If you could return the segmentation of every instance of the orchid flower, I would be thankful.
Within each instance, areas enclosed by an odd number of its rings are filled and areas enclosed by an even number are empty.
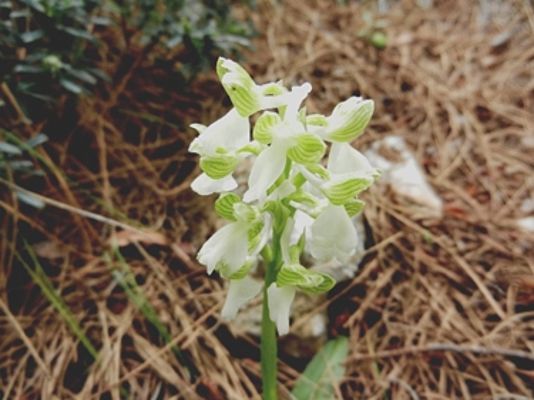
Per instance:
[[[230,279],[238,279],[246,275],[253,265],[255,260],[259,253],[266,244],[270,237],[270,224],[271,218],[269,214],[262,213],[255,207],[240,202],[239,197],[231,192],[220,196],[215,205],[215,209],[218,215],[232,221],[223,227],[207,240],[197,254],[200,263],[206,265],[208,274],[216,270],[223,276]]]
[[[249,137],[250,124],[248,118],[241,117],[234,108],[221,118],[207,127],[200,124],[192,124],[191,127],[198,131],[199,136],[193,140],[189,147],[189,151],[200,155],[200,166],[203,172],[192,184],[192,188],[201,195],[230,191],[237,187],[237,181],[231,176],[240,159],[239,151],[247,146],[250,142]]]
[[[363,209],[364,203],[357,197],[372,185],[379,174],[362,154],[349,143],[362,134],[373,113],[374,102],[357,97],[351,97],[337,105],[329,116],[314,114],[308,115],[302,105],[312,89],[308,82],[287,89],[281,82],[257,84],[244,68],[232,60],[220,58],[217,63],[217,74],[234,107],[210,126],[195,124],[191,125],[199,134],[190,145],[189,151],[199,155],[202,174],[193,181],[191,188],[201,195],[220,194],[215,204],[216,213],[229,222],[208,239],[198,252],[198,259],[210,275],[215,271],[229,282],[228,293],[222,311],[223,318],[232,319],[247,302],[261,295],[263,299],[262,326],[262,365],[266,368],[276,368],[268,346],[273,346],[274,328],[281,335],[289,333],[292,302],[298,291],[310,294],[324,293],[336,284],[332,277],[305,267],[300,260],[305,251],[319,262],[333,259],[346,263],[354,253],[359,237],[351,219]],[[232,175],[240,162],[251,154],[255,154],[245,190],[233,192],[239,185]],[[274,393],[272,374],[264,374],[264,386]],[[326,168],[321,162],[329,146]],[[250,117],[260,112],[251,128]]]

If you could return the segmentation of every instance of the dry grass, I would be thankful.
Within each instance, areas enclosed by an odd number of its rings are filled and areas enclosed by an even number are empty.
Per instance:
[[[263,57],[248,57],[266,77],[289,76],[291,81],[309,80],[314,88],[312,110],[326,112],[341,99],[356,93],[374,99],[378,106],[372,125],[356,146],[363,148],[387,134],[401,135],[408,142],[446,206],[442,220],[419,220],[416,209],[382,186],[368,193],[365,215],[376,243],[368,251],[361,273],[331,302],[335,313],[347,316],[344,325],[351,337],[351,355],[342,389],[345,398],[417,398],[507,398],[513,394],[531,399],[534,379],[533,236],[519,230],[514,220],[525,215],[520,205],[534,194],[532,137],[534,129],[534,13],[528,2],[481,2],[471,7],[462,2],[444,1],[425,11],[408,1],[394,4],[384,15],[374,15],[384,20],[389,47],[381,52],[357,36],[364,23],[362,15],[373,7],[334,7],[330,1],[317,1],[305,8],[301,2],[281,7],[265,6],[258,21],[266,32]],[[522,350],[525,357],[514,357],[502,350]]]
[[[365,217],[374,237],[357,278],[335,289],[328,303],[332,331],[350,335],[351,350],[346,377],[340,388],[343,398],[443,399],[532,398],[534,376],[533,235],[519,230],[515,221],[528,213],[520,205],[534,195],[532,134],[534,130],[534,11],[529,2],[483,2],[442,1],[428,11],[415,7],[412,1],[400,1],[381,16],[390,44],[380,52],[358,36],[364,11],[372,6],[341,6],[332,1],[295,2],[277,5],[263,1],[253,16],[262,35],[248,61],[253,72],[264,79],[287,77],[286,84],[308,79],[315,89],[308,108],[328,113],[332,105],[356,92],[375,100],[378,107],[372,124],[357,146],[362,148],[392,132],[405,138],[446,206],[443,219],[420,219],[411,204],[397,197],[384,185],[367,193]],[[258,350],[254,337],[235,342],[218,316],[224,293],[221,281],[205,275],[192,256],[215,225],[209,202],[191,194],[187,185],[196,174],[195,161],[185,150],[193,133],[180,127],[192,120],[210,121],[220,113],[222,94],[210,76],[186,91],[179,89],[168,69],[150,66],[140,54],[121,61],[112,49],[102,49],[104,61],[115,78],[111,89],[67,112],[62,119],[48,121],[47,132],[58,132],[39,154],[46,162],[46,176],[39,189],[50,206],[36,214],[5,193],[1,196],[0,265],[0,381],[4,398],[120,398],[129,393],[132,398],[235,399],[258,398]],[[279,376],[285,393],[299,373],[282,359]],[[44,294],[49,280],[70,314]],[[40,287],[23,268],[26,262],[33,272],[42,269],[45,281]],[[97,349],[96,362],[79,338],[84,336]],[[18,127],[26,135],[42,130],[41,126]],[[34,246],[35,261],[22,242],[22,236]],[[69,315],[82,327],[77,335]],[[213,95],[211,102],[199,101]]]

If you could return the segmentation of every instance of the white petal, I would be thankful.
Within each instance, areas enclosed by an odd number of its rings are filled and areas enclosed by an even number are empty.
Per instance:
[[[221,179],[216,180],[211,178],[206,174],[202,172],[191,184],[191,189],[197,193],[201,195],[209,195],[214,193],[218,193],[227,192],[233,190],[238,187],[236,180],[230,175],[227,176]]]
[[[334,258],[341,262],[346,262],[350,256],[354,254],[356,247],[356,243],[358,239],[357,232],[349,216],[343,206],[328,205],[311,226],[310,250],[313,257],[321,261],[326,261]]]
[[[206,241],[200,250],[197,257],[199,262],[207,267],[208,274],[212,273],[220,262],[225,263],[228,269],[229,274],[237,271],[240,267],[244,265],[248,254],[248,245],[247,228],[246,224],[235,222],[225,226],[220,229]]]
[[[279,141],[275,141],[269,148],[265,150],[259,155],[254,164],[250,173],[248,183],[249,189],[244,195],[243,200],[246,202],[250,202],[267,196],[267,189],[274,183],[284,170],[286,159],[286,154],[287,150],[284,144]]]
[[[312,87],[310,83],[307,82],[299,86],[292,87],[290,92],[287,94],[288,98],[287,107],[284,119],[292,119],[296,118],[301,104],[307,96],[311,91]]]
[[[255,297],[262,289],[262,283],[257,280],[248,276],[237,280],[230,280],[229,288],[225,303],[221,312],[222,318],[227,320],[235,318],[236,315],[240,308]]]
[[[295,221],[292,233],[291,232],[290,244],[296,244],[304,232],[308,238],[310,236],[309,231],[314,221],[314,219],[304,212],[297,210],[294,215],[294,219]]]
[[[277,108],[283,106],[287,106],[284,119],[295,119],[301,104],[310,92],[312,89],[311,85],[307,82],[298,86],[293,86],[289,92],[274,96],[267,96],[263,95],[260,100],[261,108],[264,109]],[[257,87],[257,92],[261,93],[267,85],[262,85]]]
[[[334,143],[331,148],[327,168],[332,174],[352,174],[363,177],[368,176],[372,176],[375,172],[375,170],[369,162],[366,157],[347,143]]]
[[[291,306],[296,292],[296,288],[288,286],[280,288],[274,283],[270,285],[267,291],[269,311],[270,319],[276,324],[279,335],[286,335],[289,331],[289,322]]]
[[[190,124],[190,127],[196,130],[200,135],[207,127],[205,125],[197,123],[192,123],[194,124]]]
[[[239,115],[236,109],[233,108],[221,118],[202,130],[200,135],[194,139],[189,148],[189,151],[202,155],[213,155],[218,148],[223,148],[229,151],[234,151],[244,146],[249,143],[250,135],[250,126],[249,119]],[[199,126],[195,124],[195,130]]]

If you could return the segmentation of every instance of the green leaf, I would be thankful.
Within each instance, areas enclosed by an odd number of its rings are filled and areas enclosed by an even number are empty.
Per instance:
[[[38,133],[38,134],[28,140],[26,143],[30,148],[34,148],[48,141],[48,137],[44,134],[42,133]]]
[[[14,160],[8,162],[9,166],[14,170],[22,170],[29,169],[33,168],[34,165],[32,161],[28,160]]]
[[[34,31],[30,31],[20,34],[20,37],[23,43],[27,44],[35,41],[43,37],[44,35],[44,31],[40,30],[36,30]]]
[[[345,373],[345,368],[344,363],[348,355],[349,345],[348,338],[341,336],[337,338],[329,341],[311,361],[297,381],[291,394],[298,400],[322,400],[335,398],[335,388],[343,377]]]
[[[97,79],[92,75],[84,70],[80,70],[75,68],[69,68],[68,70],[68,74],[79,80],[89,84],[93,85],[97,83]]]
[[[117,257],[118,267],[112,270],[112,274],[115,280],[125,292],[128,298],[153,326],[166,343],[170,343],[172,338],[170,333],[166,326],[159,317],[157,311],[149,301],[144,293],[142,288],[137,283],[130,267],[124,258],[119,249],[115,249],[115,256]],[[179,362],[186,367],[193,378],[199,373],[195,367],[176,345],[173,345],[171,348]],[[111,267],[111,261],[107,255],[105,259],[109,262]]]
[[[60,84],[66,89],[71,92],[75,94],[80,94],[83,92],[83,88],[79,85],[69,80],[65,79],[60,79]]]
[[[223,193],[217,200],[214,207],[216,214],[223,218],[232,221],[236,220],[234,213],[234,204],[239,203],[241,200],[239,196],[234,193]]]
[[[31,194],[20,191],[16,191],[16,194],[19,200],[24,203],[38,209],[41,209],[45,207],[45,203],[42,200]]]
[[[22,10],[17,10],[10,13],[9,16],[10,19],[25,18],[27,18],[31,16],[30,11],[29,9],[20,9]]]
[[[21,64],[19,64],[15,66],[14,71],[17,73],[24,73],[29,74],[42,73],[44,69],[38,66]]]
[[[0,142],[0,152],[7,154],[16,155],[21,155],[22,153],[22,151],[16,146],[6,142]]]
[[[59,29],[75,37],[83,39],[90,41],[94,41],[96,39],[87,31],[83,30],[65,26],[60,26]]]
[[[75,316],[66,303],[61,295],[61,292],[55,289],[38,260],[33,250],[28,243],[24,242],[25,248],[34,265],[33,269],[20,254],[16,253],[17,257],[32,279],[39,287],[44,295],[49,301],[63,319],[70,329],[90,354],[95,361],[98,356],[98,352],[86,335]]]

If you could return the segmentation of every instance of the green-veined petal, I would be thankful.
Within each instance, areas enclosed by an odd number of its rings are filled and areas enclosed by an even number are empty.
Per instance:
[[[216,70],[220,80],[233,105],[241,116],[247,117],[259,110],[260,106],[259,97],[255,90],[257,85],[244,68],[232,60],[221,57],[217,60]]]
[[[350,217],[352,217],[358,214],[363,211],[365,204],[366,203],[361,200],[357,199],[354,199],[343,204],[344,207]]]
[[[365,178],[350,178],[340,182],[329,182],[323,185],[322,189],[326,197],[335,205],[342,205],[353,199],[357,195],[371,186],[373,182],[373,179]]]
[[[325,154],[326,146],[319,136],[309,133],[304,133],[297,136],[295,145],[289,148],[287,152],[288,157],[293,161],[300,164],[315,164],[319,162]]]
[[[242,200],[240,198],[236,193],[223,193],[217,200],[214,205],[215,211],[219,216],[228,220],[233,221],[237,220],[234,214],[234,205]]]
[[[324,115],[318,114],[311,114],[307,116],[306,117],[306,124],[309,125],[321,127],[326,127],[328,124],[327,116],[326,118]]]
[[[301,265],[296,263],[284,264],[278,273],[276,281],[278,287],[293,286],[309,293],[323,293],[331,289],[335,284],[335,280],[329,275],[307,269]]]
[[[335,142],[350,142],[357,138],[364,130],[371,118],[374,110],[374,102],[371,100],[363,100],[358,97],[352,97],[340,103],[334,109],[331,115],[327,118],[328,124],[326,131],[326,138]]]
[[[281,123],[281,118],[277,113],[269,111],[265,111],[257,120],[253,130],[253,135],[254,139],[261,143],[266,144],[270,144],[272,140],[274,132],[273,133],[273,128],[277,125]]]
[[[200,167],[210,178],[215,179],[220,179],[226,176],[231,174],[235,169],[239,161],[237,157],[231,154],[215,154],[217,155],[201,157],[200,162]]]

